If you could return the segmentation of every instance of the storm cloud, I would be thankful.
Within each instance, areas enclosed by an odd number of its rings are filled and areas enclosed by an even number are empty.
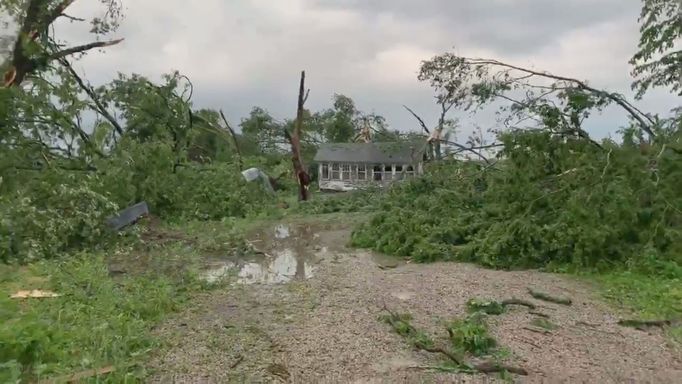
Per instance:
[[[495,58],[586,80],[596,86],[631,95],[628,59],[636,50],[640,2],[617,0],[500,0],[480,1],[458,0],[372,0],[238,0],[232,1],[130,0],[125,2],[125,20],[115,35],[127,38],[125,42],[102,53],[93,52],[78,62],[77,66],[93,83],[101,84],[114,78],[117,72],[139,73],[157,80],[161,74],[177,69],[191,78],[195,87],[196,107],[223,108],[234,122],[247,115],[252,106],[262,106],[281,119],[294,115],[299,71],[305,69],[311,93],[308,107],[315,110],[328,107],[333,93],[343,93],[353,98],[361,110],[383,114],[392,128],[403,130],[418,129],[410,115],[403,110],[402,104],[410,105],[430,123],[434,123],[437,115],[431,90],[416,79],[420,62],[442,52],[451,51],[467,56]],[[628,121],[619,110],[609,109],[589,122],[589,130],[598,136],[607,136]],[[664,91],[656,91],[638,104],[645,110],[665,114],[680,101]],[[87,38],[87,27],[62,21],[56,31],[68,41],[81,42]],[[495,124],[492,111],[475,116],[460,114],[464,134],[476,125],[487,128]],[[81,17],[96,13],[98,2],[76,1],[69,13]]]

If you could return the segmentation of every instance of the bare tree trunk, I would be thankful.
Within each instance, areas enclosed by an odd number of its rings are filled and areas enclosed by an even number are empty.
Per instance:
[[[238,143],[236,134],[227,120],[222,110],[220,110],[220,114],[223,121],[226,127],[229,131],[231,135],[234,144],[237,157],[239,170],[242,171],[243,169],[243,163],[240,148]]]
[[[298,98],[297,115],[293,132],[290,134],[285,128],[285,135],[291,144],[292,150],[292,162],[294,170],[299,186],[299,200],[306,201],[309,199],[309,193],[310,177],[306,170],[301,157],[300,140],[301,133],[304,115],[304,105],[308,95],[305,89],[305,72],[302,70],[301,75]]]

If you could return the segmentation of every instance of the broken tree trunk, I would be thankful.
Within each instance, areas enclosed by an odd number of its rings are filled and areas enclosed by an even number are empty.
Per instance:
[[[221,108],[220,113],[220,115],[222,119],[232,138],[236,153],[238,162],[239,171],[243,171],[243,162],[240,149],[235,131],[232,129]]]
[[[309,193],[310,177],[303,163],[301,155],[300,140],[304,114],[304,105],[308,95],[305,89],[305,71],[301,71],[301,75],[298,98],[297,115],[294,126],[293,133],[289,133],[285,128],[285,135],[291,144],[292,150],[292,161],[294,170],[299,186],[299,200],[303,201],[307,201],[309,197]]]
[[[47,66],[50,62],[64,58],[71,55],[88,51],[93,49],[106,47],[118,44],[124,39],[119,39],[107,41],[99,41],[72,47],[49,53],[38,41],[40,37],[47,34],[55,20],[62,15],[66,8],[70,6],[76,0],[62,0],[53,7],[49,7],[51,3],[43,0],[29,0],[26,6],[26,10],[13,47],[11,60],[3,78],[3,87],[18,87],[30,75],[42,67]],[[42,50],[38,56],[30,50]]]

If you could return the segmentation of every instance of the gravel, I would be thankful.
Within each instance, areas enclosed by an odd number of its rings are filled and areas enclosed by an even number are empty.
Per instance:
[[[427,369],[442,362],[437,356],[415,350],[378,318],[385,306],[396,312],[410,312],[416,327],[426,330],[438,341],[447,337],[442,322],[465,315],[466,303],[470,298],[503,300],[515,297],[537,303],[536,312],[545,313],[557,328],[547,333],[532,331],[531,323],[537,316],[524,307],[511,306],[503,315],[489,317],[490,329],[500,345],[511,352],[505,362],[526,368],[530,375],[512,377],[515,382],[533,383],[578,382],[611,383],[682,383],[682,353],[670,345],[660,330],[645,332],[617,325],[618,315],[601,301],[593,288],[570,277],[533,271],[494,271],[467,264],[451,263],[416,264],[404,263],[386,265],[385,258],[368,252],[344,248],[350,232],[342,228],[312,228],[308,225],[304,231],[293,230],[290,238],[274,241],[265,233],[256,236],[265,251],[285,247],[294,249],[309,261],[314,259],[314,272],[309,280],[295,280],[282,284],[231,285],[197,297],[191,309],[168,321],[156,331],[169,344],[154,359],[150,367],[150,382],[163,383],[287,382],[298,383],[481,383],[504,382],[497,376],[446,373]],[[528,295],[529,286],[553,295],[571,297],[573,304],[568,306],[538,301]]]

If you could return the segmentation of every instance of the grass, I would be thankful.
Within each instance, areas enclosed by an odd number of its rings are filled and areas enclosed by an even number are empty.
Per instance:
[[[682,319],[682,279],[647,275],[635,272],[621,271],[601,275],[597,275],[592,278],[600,284],[603,295],[613,304],[621,309],[633,313],[631,317],[642,320],[667,319]],[[682,345],[682,325],[669,328],[668,333],[678,346]]]
[[[365,218],[363,214],[340,212],[310,214],[294,207],[265,217],[211,221],[193,221],[178,223],[149,222],[132,228],[140,236],[137,242],[124,237],[117,247],[99,253],[85,252],[73,255],[63,255],[60,259],[43,261],[24,266],[0,265],[0,382],[27,382],[65,377],[87,370],[113,366],[115,371],[89,380],[99,382],[143,382],[147,374],[144,367],[148,357],[166,346],[152,334],[152,329],[171,313],[183,309],[195,293],[210,288],[197,277],[196,268],[206,256],[245,251],[244,235],[287,217],[287,221],[293,223],[312,223],[319,225],[346,223],[350,225]],[[56,298],[13,300],[9,294],[24,289],[51,290],[61,295]],[[109,269],[112,263],[124,270],[118,275],[111,275]]]
[[[494,350],[497,345],[496,341],[489,333],[488,328],[484,320],[484,316],[481,312],[471,314],[466,318],[453,321],[447,328],[453,348],[461,352],[469,353],[475,356],[481,356],[490,354]]]
[[[217,230],[213,233],[200,233],[200,226],[172,227],[161,224],[151,225],[143,232],[140,225],[135,228],[141,232],[139,242],[132,245],[124,241],[117,247],[99,253],[85,252],[23,266],[0,265],[0,378],[0,382],[26,382],[65,377],[86,370],[114,366],[115,370],[96,381],[101,382],[141,382],[145,377],[144,364],[148,356],[163,347],[163,343],[152,335],[152,328],[171,313],[182,309],[194,293],[210,288],[209,284],[198,278],[197,268],[205,254],[216,249],[232,249],[239,244],[238,231]],[[9,294],[22,289],[47,289],[61,295],[56,298],[14,300],[9,298]],[[122,269],[119,274],[110,274],[110,266]]]

